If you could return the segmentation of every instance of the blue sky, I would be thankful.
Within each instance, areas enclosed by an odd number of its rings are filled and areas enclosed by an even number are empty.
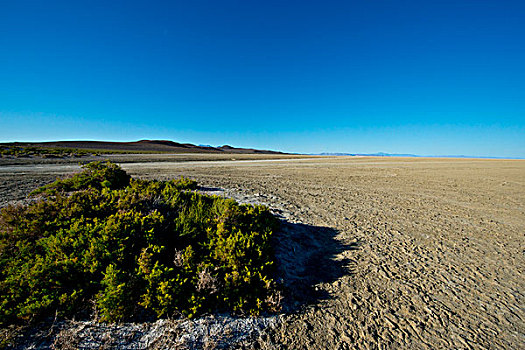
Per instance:
[[[333,152],[365,153],[370,152],[525,157],[525,1],[270,1],[0,1],[0,141],[93,140],[128,141],[142,139],[163,139],[200,144],[244,146],[304,153]]]

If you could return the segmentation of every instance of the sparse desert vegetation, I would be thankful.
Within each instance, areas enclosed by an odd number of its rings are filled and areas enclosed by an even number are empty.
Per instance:
[[[87,150],[71,148],[43,147],[34,147],[12,146],[0,146],[0,157],[31,157],[36,156],[45,158],[70,157],[81,157],[91,155],[96,155],[100,153],[100,152],[104,153],[104,151],[99,151]]]
[[[33,146],[12,146],[4,144],[5,145],[0,145],[0,158],[31,158],[35,157],[42,158],[83,158],[91,156],[107,155],[144,154],[153,154],[159,152],[155,152],[146,150],[130,150],[86,148],[65,147]]]
[[[57,344],[70,344],[74,338],[79,347],[94,349],[106,346],[150,347],[211,348],[279,349],[296,348],[404,348],[408,349],[463,348],[520,349],[524,347],[525,317],[522,306],[524,301],[523,252],[525,225],[525,162],[521,160],[339,157],[316,157],[273,160],[251,156],[248,162],[231,161],[226,155],[173,156],[163,155],[141,156],[130,155],[121,166],[135,180],[158,185],[182,177],[193,179],[212,193],[224,194],[242,202],[265,204],[286,220],[272,236],[274,240],[277,276],[285,282],[283,310],[278,316],[251,318],[214,318],[210,317],[114,325],[75,321],[70,323],[40,328],[43,334],[27,345],[46,339]],[[72,164],[37,164],[30,159],[14,167],[4,158],[0,170],[1,203],[28,203],[23,199],[33,190],[75,170]],[[242,339],[228,336],[245,334],[252,329],[252,336]],[[189,196],[191,191],[181,190]]]
[[[118,321],[148,317],[196,316],[205,312],[229,311],[239,314],[257,315],[262,311],[278,311],[273,295],[279,292],[273,278],[273,251],[269,239],[279,223],[264,206],[239,205],[230,199],[195,193],[196,182],[184,178],[168,181],[134,180],[114,163],[95,162],[85,165],[81,172],[59,180],[33,191],[29,204],[4,207],[0,214],[0,322],[3,326],[42,319],[48,316],[68,316],[91,311],[93,304],[101,321]]]

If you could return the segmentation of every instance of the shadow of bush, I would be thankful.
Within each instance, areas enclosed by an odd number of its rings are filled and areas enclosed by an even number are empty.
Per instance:
[[[284,288],[285,294],[283,305],[283,312],[294,312],[309,304],[330,298],[329,292],[316,288],[316,285],[323,283],[331,283],[346,275],[351,273],[349,267],[351,260],[337,256],[347,250],[358,250],[358,242],[347,244],[335,238],[339,231],[332,228],[315,226],[304,224],[281,221],[281,229],[274,236],[274,243],[277,269],[280,281]]]

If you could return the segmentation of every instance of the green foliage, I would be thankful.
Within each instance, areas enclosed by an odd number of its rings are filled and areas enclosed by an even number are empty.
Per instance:
[[[132,179],[115,164],[97,162],[86,165],[81,173],[55,182],[34,192],[41,195],[28,206],[9,206],[0,211],[0,325],[55,315],[70,315],[86,307],[93,299],[103,320],[120,321],[145,312],[161,317],[183,314],[189,317],[218,310],[256,315],[264,310],[275,311],[278,307],[275,303],[276,284],[273,280],[273,255],[270,238],[278,223],[265,207],[238,204],[232,200],[188,191],[196,188],[196,182],[184,178],[170,181],[148,181]]]
[[[83,157],[92,155],[95,156],[103,154],[136,154],[149,153],[153,154],[158,153],[165,153],[167,152],[136,150],[122,150],[100,149],[86,149],[63,147],[54,147],[42,146],[44,147],[26,146],[0,145],[0,157],[16,158],[23,157],[61,158],[64,157]]]
[[[30,195],[43,194],[53,195],[62,192],[66,192],[93,189],[100,190],[104,188],[113,190],[122,188],[128,185],[131,179],[129,175],[117,165],[108,161],[106,163],[99,161],[87,164],[83,166],[84,171],[69,178],[57,180],[53,183],[42,187],[32,192]]]
[[[97,153],[100,153],[100,151],[96,151],[80,149],[71,148],[55,147],[33,147],[11,146],[0,146],[0,156],[22,157],[37,156],[48,158],[54,158],[68,156],[81,157]]]
[[[131,303],[133,295],[132,283],[133,279],[116,268],[114,264],[109,264],[107,267],[101,282],[102,289],[101,290],[96,297],[96,302],[102,314],[102,320],[117,321],[130,316],[133,310],[133,304]]]

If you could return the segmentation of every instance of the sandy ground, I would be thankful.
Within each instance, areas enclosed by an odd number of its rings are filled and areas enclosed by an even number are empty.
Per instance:
[[[127,161],[122,167],[137,177],[164,179],[183,175],[195,179],[209,190],[227,189],[226,193],[248,201],[266,203],[287,220],[277,242],[283,282],[287,287],[288,306],[275,327],[269,327],[248,342],[235,346],[244,348],[379,349],[401,348],[420,349],[525,349],[525,236],[525,160],[475,160],[337,157],[271,161],[225,162],[197,159],[191,162],[152,161],[148,163]],[[32,189],[74,169],[70,164],[49,164],[38,169],[31,165],[14,169],[0,162],[0,205],[19,200]]]

